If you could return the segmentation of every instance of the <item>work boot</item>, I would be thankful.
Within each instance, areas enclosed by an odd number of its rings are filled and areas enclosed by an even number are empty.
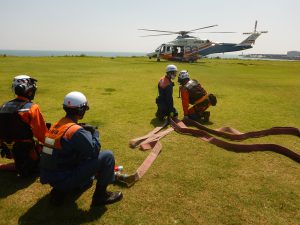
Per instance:
[[[115,192],[106,191],[103,193],[97,193],[97,191],[96,189],[92,199],[92,206],[100,206],[108,204],[112,204],[119,201],[123,198],[123,196],[122,192],[119,191]]]
[[[204,113],[203,111],[203,122],[209,122],[210,112],[209,111],[205,111]]]
[[[61,206],[63,203],[66,196],[66,192],[58,190],[54,188],[53,188],[50,193],[50,203],[55,206]]]
[[[160,121],[164,121],[164,119],[165,115],[163,115],[157,111],[155,115],[158,120]]]

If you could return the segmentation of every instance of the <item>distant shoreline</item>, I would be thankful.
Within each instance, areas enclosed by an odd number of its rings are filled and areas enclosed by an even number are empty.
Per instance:
[[[84,56],[91,57],[147,57],[145,52],[106,52],[84,51],[63,51],[41,50],[4,50],[0,49],[0,56],[5,56],[28,57],[57,57],[61,56],[74,57],[86,57]],[[294,61],[294,60],[283,58],[256,57],[250,57],[258,54],[251,54],[245,55],[222,53],[217,53],[209,55],[204,58],[210,58],[214,59],[218,58],[223,59],[232,59],[255,60],[268,60],[289,61]]]
[[[66,56],[84,56],[105,57],[141,57],[145,56],[146,57],[147,52],[106,52],[84,51],[63,51],[41,50],[6,50],[0,49],[0,55],[12,56],[23,57],[45,57]],[[219,53],[215,54],[211,54],[206,58],[216,58],[214,57],[223,58],[242,58],[237,54],[226,54]]]
[[[114,57],[119,57],[117,56],[123,57],[144,56],[147,54],[143,52],[103,52],[83,51],[62,51],[42,50],[4,50],[0,49],[0,55],[15,56],[21,56],[38,57],[42,57],[63,56],[85,56]]]

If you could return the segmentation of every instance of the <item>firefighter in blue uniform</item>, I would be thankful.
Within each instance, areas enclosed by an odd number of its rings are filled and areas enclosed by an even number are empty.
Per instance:
[[[7,158],[14,160],[14,169],[22,176],[28,176],[38,172],[39,152],[40,146],[37,142],[44,143],[45,135],[48,130],[38,105],[32,102],[34,98],[37,87],[36,84],[37,80],[27,75],[19,75],[14,78],[12,84],[12,89],[17,96],[18,97],[3,104],[0,108],[0,136],[1,156]],[[6,170],[12,164],[2,164],[1,169]],[[34,136],[38,140],[34,141]]]
[[[166,75],[162,77],[161,78],[158,83],[158,96],[156,99],[157,109],[156,116],[159,120],[163,120],[165,117],[174,116],[178,116],[177,110],[175,109],[173,101],[173,89],[174,83],[171,81],[176,78],[177,68],[175,65],[168,65],[166,68]]]
[[[101,146],[99,140],[99,132],[95,127],[84,125],[79,125],[78,120],[82,119],[85,113],[89,108],[86,97],[81,92],[71,92],[65,96],[63,105],[66,115],[57,122],[52,125],[46,137],[44,146],[41,155],[41,177],[40,179],[42,184],[50,184],[53,188],[50,194],[52,203],[56,205],[61,205],[65,195],[73,190],[78,189],[92,183],[92,177],[96,175],[97,181],[96,188],[92,200],[92,206],[110,204],[116,202],[122,199],[122,193],[118,191],[114,192],[107,191],[107,186],[115,181],[114,171],[115,161],[112,151],[104,151],[100,151]]]

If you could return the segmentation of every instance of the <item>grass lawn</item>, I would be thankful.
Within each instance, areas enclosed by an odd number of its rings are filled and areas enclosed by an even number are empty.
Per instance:
[[[222,149],[190,136],[185,136],[173,132],[161,140],[163,147],[162,152],[142,179],[129,189],[124,187],[110,186],[110,190],[123,190],[124,198],[121,202],[101,208],[90,208],[91,198],[95,185],[73,202],[66,203],[63,207],[55,208],[48,204],[50,186],[40,184],[38,179],[22,179],[11,173],[0,172],[0,224],[107,224],[189,224],[300,224],[300,165],[291,159],[273,152],[236,153]],[[38,90],[34,101],[39,104],[46,121],[53,123],[63,116],[62,104],[65,94],[74,90],[83,92],[89,100],[90,108],[83,121],[100,127],[102,149],[110,149],[114,152],[117,164],[124,166],[125,172],[133,173],[149,153],[128,148],[128,141],[133,138],[144,135],[158,124],[154,117],[156,109],[157,83],[160,77],[164,75],[168,62],[155,62],[142,57],[133,58],[75,57],[0,57],[0,89],[1,103],[11,99],[13,95],[10,89],[12,79],[15,75],[28,74],[38,80]],[[219,60],[205,59],[193,64],[174,63],[180,70],[187,69],[191,77],[198,80],[208,91],[215,94],[219,100],[217,106],[211,108],[211,122],[207,126],[211,128],[230,126],[244,132],[264,129],[276,126],[291,126],[300,128],[300,62],[236,60]],[[298,137],[280,135],[247,140],[242,143],[272,143],[282,145],[300,154],[300,141]],[[174,89],[174,103],[179,112],[179,118],[182,118],[181,101],[178,97],[178,84]],[[1,163],[8,161],[0,158]]]

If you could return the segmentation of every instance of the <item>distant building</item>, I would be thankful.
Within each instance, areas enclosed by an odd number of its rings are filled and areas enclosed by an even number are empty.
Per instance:
[[[287,56],[292,58],[295,57],[300,57],[300,51],[288,51],[287,54]]]

